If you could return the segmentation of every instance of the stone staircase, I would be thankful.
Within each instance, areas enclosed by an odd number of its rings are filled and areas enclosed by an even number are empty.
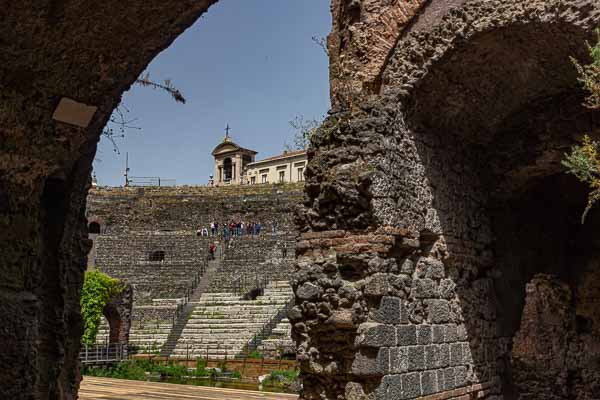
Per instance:
[[[268,337],[263,339],[256,349],[266,358],[278,358],[284,356],[291,356],[295,355],[295,344],[291,337],[291,332],[292,326],[288,319],[286,317],[277,324]]]
[[[220,261],[221,247],[219,246],[215,255],[215,260],[208,261],[208,265],[200,283],[194,290],[188,302],[183,308],[178,317],[161,349],[160,354],[162,356],[167,357],[171,356],[194,310],[196,305],[201,299],[203,294],[208,287],[212,277],[218,268]]]
[[[227,292],[203,293],[198,302],[189,302],[195,307],[181,334],[171,357],[182,358],[186,357],[232,358],[247,350],[249,342],[256,342],[271,334],[272,328],[282,319],[282,310],[293,300],[293,291],[286,281],[272,281],[265,287],[263,295],[257,296],[255,300],[243,300],[238,294]]]

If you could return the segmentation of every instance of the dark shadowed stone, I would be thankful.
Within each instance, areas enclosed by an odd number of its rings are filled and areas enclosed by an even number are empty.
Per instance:
[[[461,387],[466,386],[468,382],[467,381],[468,372],[467,367],[463,366],[460,366],[455,368],[455,387]]]
[[[386,347],[381,347],[383,348],[380,348],[377,354],[377,359],[378,371],[381,371],[382,374],[387,374],[391,372],[390,360],[391,354],[391,349]]]
[[[385,373],[380,369],[381,365],[379,364],[377,354],[379,353],[376,351],[367,351],[363,349],[356,353],[352,365],[352,373],[356,375],[363,376],[381,376]]]
[[[446,327],[445,342],[449,343],[453,343],[458,341],[458,334],[457,325],[453,324],[447,324]]]
[[[456,284],[450,279],[443,279],[440,281],[439,288],[439,292],[440,296],[444,299],[448,299],[448,300],[453,298],[456,296],[455,287],[456,289]]]
[[[436,282],[430,279],[415,279],[413,282],[412,297],[419,299],[429,299],[438,297],[438,290]]]
[[[315,300],[319,297],[321,289],[320,287],[310,282],[306,282],[299,287],[296,293],[297,297],[302,300]]]
[[[460,365],[464,363],[463,356],[463,347],[462,343],[452,343],[454,344],[450,344],[450,365],[452,366],[456,366]]]

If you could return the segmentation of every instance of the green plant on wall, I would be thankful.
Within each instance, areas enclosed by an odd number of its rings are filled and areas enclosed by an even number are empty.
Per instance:
[[[84,332],[82,338],[82,344],[94,344],[104,308],[114,296],[118,294],[124,289],[124,285],[120,283],[120,281],[98,271],[89,271],[85,273],[83,286],[80,303],[81,305],[81,312],[84,324]]]
[[[585,135],[581,143],[577,145],[572,146],[570,154],[566,154],[562,163],[566,168],[568,173],[572,174],[581,182],[587,185],[589,189],[588,202],[582,216],[582,224],[587,214],[593,205],[600,200],[600,143]],[[593,62],[583,65],[574,59],[572,60],[579,74],[579,80],[585,89],[589,94],[585,101],[584,106],[591,109],[600,109],[600,30],[598,30],[598,40],[594,47],[588,46],[590,56]]]

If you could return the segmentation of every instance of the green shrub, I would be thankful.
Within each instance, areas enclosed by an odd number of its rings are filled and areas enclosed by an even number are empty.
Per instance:
[[[263,358],[263,354],[259,351],[255,349],[256,350],[254,350],[248,354],[247,358],[252,359],[261,359]]]
[[[119,281],[108,276],[98,271],[86,271],[84,278],[84,282],[81,294],[81,312],[84,324],[84,332],[82,338],[82,344],[92,345],[95,341],[104,308],[111,298],[122,291],[124,287]]]

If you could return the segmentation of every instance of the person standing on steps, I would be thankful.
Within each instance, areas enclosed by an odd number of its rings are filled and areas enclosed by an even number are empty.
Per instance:
[[[214,242],[211,242],[209,246],[209,260],[215,260],[215,256],[216,246]]]

